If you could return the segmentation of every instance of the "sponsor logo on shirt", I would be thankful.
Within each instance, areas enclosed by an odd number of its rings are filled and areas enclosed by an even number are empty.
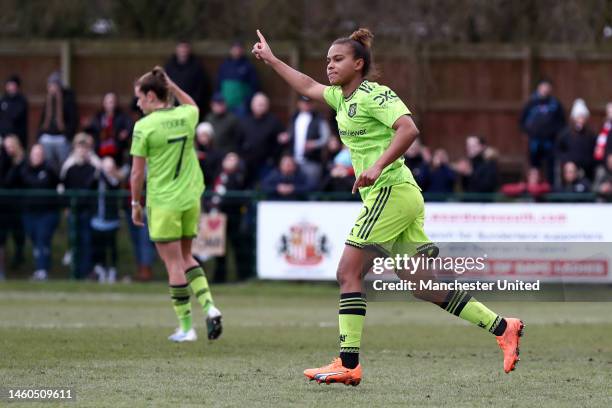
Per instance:
[[[383,106],[386,102],[395,99],[399,98],[398,97],[393,91],[389,90],[379,94],[374,97],[374,101],[378,102],[379,106]]]
[[[366,135],[366,129],[352,130],[346,130],[340,129],[339,132],[340,136],[362,136]]]

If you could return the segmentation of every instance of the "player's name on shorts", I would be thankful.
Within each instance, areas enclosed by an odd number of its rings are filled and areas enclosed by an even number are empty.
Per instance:
[[[405,291],[424,290],[443,291],[454,290],[477,291],[492,291],[496,290],[503,291],[540,291],[540,281],[528,282],[517,280],[512,281],[508,280],[500,280],[489,282],[478,281],[468,282],[462,282],[455,280],[451,282],[443,282],[432,280],[422,280],[412,281],[404,280],[388,282],[380,279],[372,281],[372,288],[377,291]]]

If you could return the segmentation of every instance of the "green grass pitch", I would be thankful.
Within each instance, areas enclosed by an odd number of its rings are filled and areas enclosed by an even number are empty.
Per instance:
[[[337,290],[329,285],[258,283],[212,287],[216,302],[224,313],[225,332],[217,342],[206,341],[201,310],[194,305],[194,316],[200,339],[197,343],[173,344],[166,339],[177,325],[164,284],[103,286],[84,283],[51,282],[42,284],[0,283],[0,387],[74,387],[78,401],[63,406],[196,407],[312,406],[351,407],[415,406],[424,407],[468,407],[491,406],[514,407],[612,407],[612,303],[494,303],[489,306],[502,314],[521,317],[527,323],[518,370],[506,376],[502,370],[502,357],[493,336],[428,304],[413,302],[369,302],[362,348],[363,382],[357,387],[308,383],[301,373],[304,368],[327,363],[337,352]],[[57,406],[46,403],[12,404],[8,406]]]

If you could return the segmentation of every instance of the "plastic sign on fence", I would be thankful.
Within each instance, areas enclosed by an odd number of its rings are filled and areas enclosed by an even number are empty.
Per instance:
[[[213,213],[203,213],[200,218],[199,231],[198,235],[193,242],[192,251],[197,257],[205,259],[212,256],[224,256],[226,245],[226,230],[227,218],[224,213],[217,212]]]

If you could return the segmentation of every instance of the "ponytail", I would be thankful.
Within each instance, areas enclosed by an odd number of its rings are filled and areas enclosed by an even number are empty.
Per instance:
[[[168,87],[164,69],[159,66],[155,66],[151,71],[146,73],[136,81],[135,85],[139,87],[141,91],[145,94],[152,90],[160,101],[167,102],[169,94]]]

